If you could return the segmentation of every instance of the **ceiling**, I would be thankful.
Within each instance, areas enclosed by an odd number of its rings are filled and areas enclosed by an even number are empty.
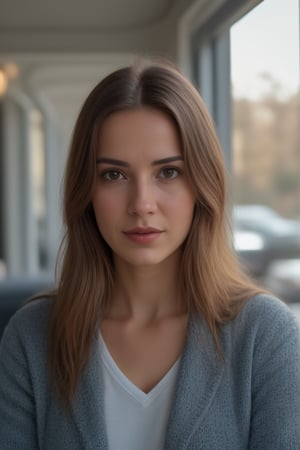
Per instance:
[[[148,52],[152,47],[155,52],[169,44],[169,40],[175,36],[174,31],[178,20],[193,3],[202,4],[209,3],[208,0],[58,0],[45,1],[37,0],[1,0],[0,27],[0,52],[30,52],[45,51],[49,52],[108,51],[140,51],[144,49]],[[215,0],[209,2],[215,4]]]
[[[8,80],[7,97],[19,104],[25,101],[25,107],[30,102],[39,107],[47,116],[52,118],[63,137],[62,148],[67,148],[67,143],[78,110],[90,89],[105,75],[118,67],[129,64],[138,56],[163,56],[178,62],[180,49],[184,48],[180,40],[184,23],[184,34],[188,35],[192,27],[190,23],[196,18],[203,21],[212,11],[228,0],[53,0],[1,0],[0,25],[0,64],[6,73]]]
[[[176,2],[172,0],[153,0],[149,1],[133,0],[88,0],[82,1],[62,0],[51,0],[51,2],[47,2],[39,0],[28,0],[24,1],[16,0],[1,0],[0,29],[13,31],[24,30],[30,31],[34,29],[46,31],[56,29],[82,30],[87,29],[118,31],[122,29],[134,28],[146,26],[152,23],[160,20],[170,13]]]

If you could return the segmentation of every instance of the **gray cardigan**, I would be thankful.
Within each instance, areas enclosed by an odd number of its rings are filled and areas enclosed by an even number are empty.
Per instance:
[[[201,318],[190,319],[188,333],[179,371],[176,389],[166,435],[165,450],[239,450],[248,449],[293,450],[300,449],[300,333],[295,318],[287,307],[279,301],[270,297],[259,295],[249,300],[239,315],[221,328],[221,338],[225,359],[224,363],[219,358],[205,324]],[[51,307],[51,300],[38,300],[24,307],[11,320],[2,339],[0,349],[0,450],[92,450],[107,449],[102,397],[101,369],[98,342],[94,344],[91,358],[78,387],[70,415],[66,414],[55,399],[48,374],[46,352],[47,325]]]

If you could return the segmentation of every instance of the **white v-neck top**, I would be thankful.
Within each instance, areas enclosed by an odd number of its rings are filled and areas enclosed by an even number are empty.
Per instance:
[[[163,450],[166,430],[172,400],[179,366],[180,357],[167,373],[161,380],[150,392],[146,394],[130,381],[118,367],[110,354],[104,341],[100,334],[100,351],[101,355],[104,387],[104,410],[109,450]]]

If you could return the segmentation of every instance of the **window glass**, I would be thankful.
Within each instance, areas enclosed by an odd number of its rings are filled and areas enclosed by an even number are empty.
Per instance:
[[[265,0],[233,26],[230,31],[233,126],[232,140],[233,150],[233,184],[235,245],[248,270],[264,284],[286,301],[300,301],[300,102],[299,79],[299,0]]]

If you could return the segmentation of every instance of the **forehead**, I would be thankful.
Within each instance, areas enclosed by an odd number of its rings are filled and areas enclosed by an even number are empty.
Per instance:
[[[137,109],[121,111],[111,114],[103,123],[99,131],[98,152],[98,156],[118,154],[148,152],[152,152],[154,157],[157,152],[159,157],[162,151],[168,154],[181,154],[179,139],[177,130],[171,118],[166,114],[153,108],[140,108]]]

